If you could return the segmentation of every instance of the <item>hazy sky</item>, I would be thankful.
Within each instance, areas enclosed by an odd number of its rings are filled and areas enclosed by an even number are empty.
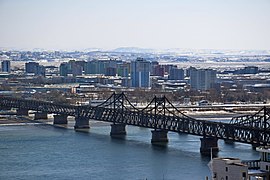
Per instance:
[[[97,47],[102,48],[132,47],[153,48],[181,48],[204,49],[263,49],[270,50],[270,0],[0,0],[0,47],[33,48],[60,49],[81,49]]]

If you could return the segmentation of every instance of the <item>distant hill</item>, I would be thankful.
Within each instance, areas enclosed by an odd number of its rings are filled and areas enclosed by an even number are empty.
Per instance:
[[[114,49],[111,51],[118,52],[133,53],[152,53],[156,51],[153,49],[144,48],[132,47],[121,47],[119,48]]]

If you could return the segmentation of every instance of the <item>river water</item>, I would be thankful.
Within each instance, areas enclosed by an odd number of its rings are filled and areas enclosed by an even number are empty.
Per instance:
[[[200,145],[200,137],[196,136],[168,132],[169,142],[166,147],[151,146],[151,133],[150,129],[128,126],[125,139],[116,139],[109,136],[111,126],[102,124],[96,124],[92,125],[90,124],[91,128],[88,133],[76,132],[72,129],[57,128],[49,125],[24,125],[0,126],[0,179],[24,179],[28,180],[45,179],[69,179],[118,180],[146,180],[187,180],[203,180],[206,176],[210,176],[210,171],[207,165],[211,158],[201,156],[199,151]],[[223,140],[219,140],[220,151],[218,156],[223,157],[237,157],[244,160],[259,159],[259,154],[253,150],[250,145],[238,143],[230,144],[225,144]]]

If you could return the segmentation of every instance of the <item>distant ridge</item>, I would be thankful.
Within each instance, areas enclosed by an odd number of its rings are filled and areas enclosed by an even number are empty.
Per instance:
[[[72,52],[105,52],[126,53],[141,53],[166,54],[170,54],[184,56],[238,56],[270,56],[270,50],[244,50],[222,49],[198,49],[182,48],[178,48],[156,49],[152,48],[130,47],[121,47],[113,49],[108,49],[95,47],[91,48],[75,49],[57,49],[49,48],[51,49],[39,48],[27,48],[7,47],[0,47],[0,51],[32,51],[36,52],[49,51]]]
[[[111,51],[118,52],[133,53],[152,53],[156,51],[155,49],[146,48],[132,47],[122,47],[114,49]]]

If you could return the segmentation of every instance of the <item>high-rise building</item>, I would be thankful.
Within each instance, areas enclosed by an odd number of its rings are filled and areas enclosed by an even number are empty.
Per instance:
[[[85,74],[97,74],[97,61],[96,60],[92,60],[90,61],[89,61],[86,63]]]
[[[116,68],[112,67],[107,67],[106,70],[105,75],[108,76],[116,76]]]
[[[168,79],[171,80],[183,80],[184,78],[184,70],[182,69],[175,68],[171,68],[169,74]]]
[[[108,76],[116,76],[117,72],[117,67],[118,63],[122,63],[122,61],[118,61],[110,59],[111,60],[107,60],[105,67],[105,75]]]
[[[72,60],[68,62],[68,66],[70,67],[68,67],[70,72],[73,76],[82,75],[83,70],[83,66],[80,65],[79,61]]]
[[[86,74],[105,74],[106,70],[106,67],[108,67],[108,61],[100,60],[91,60],[93,61],[88,61],[86,64]]]
[[[61,63],[60,66],[60,76],[68,76],[69,71],[68,68],[68,63],[64,62],[66,63]]]
[[[159,62],[157,61],[152,61],[151,64],[151,68],[150,75],[154,75],[155,77],[155,67],[158,66],[159,66]]]
[[[73,76],[82,75],[84,67],[84,63],[85,62],[81,61],[70,60],[69,62],[65,62],[60,64],[59,70],[60,72],[60,76],[68,76],[68,74],[72,74]]]
[[[189,68],[190,81],[190,85],[192,89],[201,90],[207,90],[214,87],[214,86],[216,82],[216,70],[208,69],[197,69],[193,67]]]
[[[29,63],[25,63],[25,72],[28,73],[32,73],[37,74],[39,63],[33,62],[27,62]]]
[[[2,72],[8,72],[9,74],[10,70],[10,61],[8,60],[4,60],[4,62],[3,60],[1,64],[2,68]]]
[[[40,76],[45,76],[45,67],[41,65],[38,64],[40,63],[32,62],[27,62],[29,63],[25,63],[25,72],[28,73],[35,74],[33,75]]]
[[[163,66],[159,65],[158,65],[154,67],[153,70],[152,75],[157,76],[164,77],[165,72],[165,68]]]
[[[173,68],[177,68],[177,66],[172,64],[166,64],[161,66],[164,68],[165,72],[165,74],[169,74],[171,69]]]
[[[109,60],[93,60],[89,61],[86,63],[85,74],[103,74],[107,75],[108,73],[111,74],[117,74],[111,71],[116,71],[117,65],[118,63],[122,63],[122,61],[111,59]]]
[[[118,75],[122,77],[129,77],[130,71],[130,63],[124,62],[125,63],[118,64],[117,71]]]
[[[39,64],[38,69],[35,75],[41,76],[45,76],[46,70],[44,66],[40,65]]]
[[[131,62],[131,83],[132,87],[142,87],[146,88],[150,87],[150,62],[145,60],[142,58],[137,58],[135,61]]]
[[[131,85],[131,80],[129,76],[130,74],[130,66],[131,64],[127,62],[121,62],[123,63],[118,63],[117,66],[117,73],[120,77],[121,75],[121,86],[126,87],[130,87]]]

